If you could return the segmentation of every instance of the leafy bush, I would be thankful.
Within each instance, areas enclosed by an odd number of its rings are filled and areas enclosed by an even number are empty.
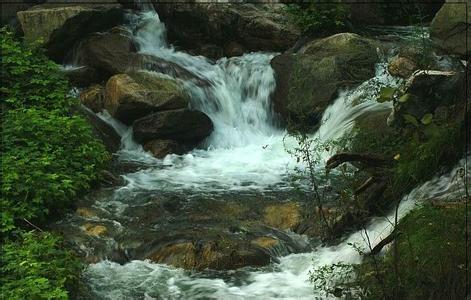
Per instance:
[[[48,59],[44,54],[42,48],[37,44],[24,45],[21,41],[15,40],[13,34],[5,28],[0,29],[1,49],[1,71],[2,85],[0,89],[0,95],[5,109],[36,107],[43,107],[49,109],[59,109],[63,111],[67,111],[74,102],[72,98],[66,96],[69,88],[67,80],[62,75],[59,71],[58,65]]]
[[[412,211],[399,222],[397,239],[397,260],[394,259],[393,251],[388,250],[383,257],[366,257],[360,265],[337,264],[325,266],[315,270],[311,274],[311,280],[316,288],[329,295],[368,299],[464,299],[466,290],[471,287],[466,282],[466,271],[465,267],[466,259],[465,231],[463,226],[465,222],[465,208],[464,203],[444,208],[439,208],[427,205]],[[398,270],[397,275],[393,270]]]
[[[0,268],[2,276],[0,277],[1,289],[1,299],[69,299],[68,293],[63,287],[65,286],[72,290],[76,284],[81,272],[82,266],[76,256],[71,251],[63,250],[62,240],[58,237],[50,233],[23,232],[19,235],[17,239],[13,240],[7,240],[2,246],[0,251],[2,260]]]
[[[349,15],[347,7],[341,3],[317,3],[311,0],[309,3],[288,5],[286,10],[290,17],[292,22],[295,24],[301,29],[305,31],[310,30],[317,32],[326,32],[340,30],[345,28],[348,16]]]
[[[24,218],[36,221],[43,221],[49,212],[59,210],[71,204],[78,193],[89,188],[91,183],[97,179],[99,171],[108,158],[104,146],[93,137],[91,128],[82,117],[71,116],[70,111],[72,105],[77,105],[78,101],[67,95],[69,87],[68,83],[60,73],[58,66],[49,60],[38,46],[28,44],[15,40],[11,32],[1,28],[2,66],[2,80],[1,95],[4,100],[1,118],[3,133],[2,156],[2,187],[0,232],[7,232],[15,228],[15,220]]]
[[[4,146],[2,157],[3,161],[2,204],[2,231],[12,230],[14,219],[24,218],[42,221],[49,211],[56,211],[70,205],[79,192],[90,188],[90,183],[98,179],[98,170],[102,168],[108,157],[103,145],[92,137],[91,130],[86,121],[77,116],[62,116],[56,113],[39,109],[19,109],[6,112],[3,122]]]
[[[80,275],[81,265],[71,251],[63,249],[62,240],[53,234],[44,232],[38,233],[22,231],[18,221],[22,219],[35,222],[43,222],[60,210],[71,205],[80,192],[86,191],[99,176],[99,170],[103,167],[109,156],[103,144],[94,138],[89,124],[82,117],[71,115],[71,109],[78,104],[77,100],[68,96],[69,84],[61,74],[57,65],[48,60],[40,47],[15,40],[11,32],[1,28],[0,33],[2,55],[1,64],[2,85],[0,92],[2,99],[2,107],[1,120],[3,133],[1,174],[2,178],[0,205],[1,209],[0,230],[2,234],[1,267],[2,276],[0,280],[2,299],[68,299],[68,292],[73,286]]]

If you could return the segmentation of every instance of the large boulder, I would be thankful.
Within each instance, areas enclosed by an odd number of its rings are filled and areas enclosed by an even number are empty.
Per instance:
[[[135,120],[157,111],[187,108],[188,104],[188,98],[178,83],[174,80],[166,78],[144,71],[137,71],[126,74],[119,74],[112,77],[108,80],[105,90],[105,107],[111,115],[126,124],[130,124]]]
[[[160,16],[167,26],[169,41],[187,49],[197,49],[203,45],[212,44],[223,47],[230,42],[238,42],[246,51],[282,51],[291,47],[296,41],[300,34],[299,30],[287,21],[287,15],[282,13],[280,4],[272,5],[229,3],[222,4],[218,3],[167,3],[156,3],[156,8]]]
[[[137,70],[147,70],[162,73],[176,78],[193,81],[196,85],[207,85],[208,83],[198,77],[193,73],[178,65],[161,58],[149,54],[137,53],[137,47],[129,30],[121,26],[117,26],[106,32],[92,34],[79,43],[74,51],[76,63],[80,65],[90,67],[97,70],[102,77],[110,76]]]
[[[178,110],[173,110],[157,112],[142,118],[135,121],[133,125],[134,138],[141,143],[145,143],[152,140],[161,139],[167,139],[174,140],[184,145],[193,146],[197,144],[210,135],[213,129],[213,125],[209,117],[202,112],[198,111],[191,111],[187,109],[182,109]]]
[[[67,51],[78,41],[90,33],[105,30],[122,22],[124,15],[120,5],[116,3],[104,4],[88,4],[46,4],[35,6],[25,11],[18,12],[17,15],[26,39],[32,41],[39,39],[43,40],[50,56],[58,60],[62,60]]]
[[[317,126],[323,112],[337,93],[339,88],[352,86],[374,76],[375,72],[375,64],[378,58],[375,42],[352,33],[341,33],[326,38],[313,41],[307,44],[296,53],[285,53],[274,58],[271,62],[275,72],[277,85],[273,99],[275,111],[279,113],[288,125],[299,126],[310,128]]]
[[[447,3],[445,3],[436,15],[431,24],[430,33],[432,39],[441,47],[448,52],[454,54],[461,56],[470,55],[470,49],[466,47],[466,41],[471,39],[471,30],[470,26],[471,22],[471,3],[470,1],[459,3],[447,0]]]
[[[133,41],[131,33],[125,28],[120,26],[111,29],[110,31],[102,33],[94,33],[79,43],[75,51],[75,59],[80,65],[84,65],[92,67],[108,75],[112,75],[126,72],[130,65],[133,58],[133,55],[136,51],[136,46]]]

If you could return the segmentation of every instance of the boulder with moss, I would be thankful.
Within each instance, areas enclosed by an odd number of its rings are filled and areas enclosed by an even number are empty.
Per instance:
[[[438,12],[431,23],[430,32],[431,38],[441,47],[449,53],[461,56],[470,55],[470,50],[466,45],[466,41],[471,39],[471,30],[470,26],[471,22],[471,5],[468,0],[467,3],[463,2],[460,3],[447,0],[446,2]]]
[[[112,116],[127,124],[131,124],[133,121],[157,111],[187,108],[188,104],[188,98],[177,81],[144,71],[139,71],[126,74],[119,74],[112,77],[108,80],[105,90],[105,107]]]
[[[120,4],[116,3],[102,4],[95,4],[91,2],[78,4],[50,3],[34,6],[25,11],[21,11],[17,13],[21,28],[24,33],[26,40],[33,41],[40,39],[44,42],[48,50],[49,55],[57,60],[61,60],[67,52],[77,42],[88,34],[94,32],[102,31],[112,27],[123,21],[124,14]]]
[[[378,60],[376,45],[375,41],[350,33],[341,33],[323,39],[315,40],[307,44],[296,53],[285,53],[274,58],[271,63],[275,71],[277,85],[273,99],[275,111],[279,113],[286,122],[310,128],[316,127],[324,111],[335,97],[340,88],[353,86],[360,83],[369,78],[373,77],[375,73],[375,64]]]

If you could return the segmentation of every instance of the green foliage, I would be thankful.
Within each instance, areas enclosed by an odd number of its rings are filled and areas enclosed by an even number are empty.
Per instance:
[[[466,274],[465,231],[463,226],[465,222],[465,208],[462,202],[443,209],[427,205],[414,210],[401,220],[397,229],[399,233],[397,237],[397,260],[394,259],[393,251],[389,249],[383,257],[366,257],[360,265],[350,265],[341,263],[325,266],[311,272],[311,280],[317,290],[336,297],[342,296],[365,299],[464,299],[466,288]],[[399,270],[397,275],[393,270]]]
[[[2,83],[0,94],[2,101],[2,110],[1,119],[3,134],[1,175],[2,179],[0,204],[1,208],[0,231],[3,235],[1,253],[1,287],[2,299],[68,299],[68,292],[80,275],[81,267],[76,257],[69,250],[63,250],[62,240],[50,233],[22,232],[20,224],[26,224],[24,220],[31,222],[44,222],[62,209],[71,205],[78,195],[90,188],[91,184],[98,179],[99,172],[109,157],[103,144],[94,138],[89,124],[82,117],[71,115],[71,108],[78,103],[77,99],[68,96],[69,85],[60,73],[58,66],[49,60],[38,46],[15,40],[11,32],[1,28],[0,34],[2,51],[1,69]]]
[[[58,237],[50,233],[23,232],[16,238],[7,240],[2,246],[0,251],[1,263],[0,267],[2,276],[0,277],[1,289],[1,299],[68,299],[69,295],[63,287],[66,286],[71,289],[75,286],[81,271],[82,266],[77,257],[70,251],[63,249],[62,240]]]
[[[72,98],[66,96],[68,89],[68,82],[59,71],[59,67],[45,56],[42,48],[35,44],[25,45],[20,41],[15,40],[13,34],[4,28],[0,28],[1,50],[2,55],[1,60],[2,67],[1,71],[2,85],[0,89],[0,95],[4,109],[38,107],[43,107],[47,109],[59,109],[63,111],[67,111],[74,102]]]
[[[42,221],[49,211],[61,209],[70,205],[79,192],[89,189],[90,183],[98,179],[98,170],[102,168],[108,157],[103,145],[93,138],[90,128],[84,119],[77,116],[63,116],[55,112],[32,108],[6,111],[3,122],[4,150],[2,155],[3,161],[2,204],[2,232],[12,229],[14,219],[24,218]]]
[[[287,12],[291,18],[292,22],[304,31],[309,30],[320,32],[340,31],[346,27],[346,23],[349,13],[345,4],[341,3],[317,3],[311,0],[307,4],[305,3],[301,5],[295,4],[288,5]]]
[[[464,130],[459,122],[438,125],[433,123],[431,119],[429,125],[419,125],[417,121],[418,129],[410,131],[404,134],[404,139],[402,147],[397,149],[397,153],[401,155],[394,170],[393,184],[395,191],[405,191],[422,182],[431,178],[442,166],[451,164],[458,160],[462,154],[462,148],[464,137]],[[426,123],[430,120],[425,119]]]

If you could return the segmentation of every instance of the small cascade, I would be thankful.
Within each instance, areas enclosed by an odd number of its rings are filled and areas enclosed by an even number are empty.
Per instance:
[[[126,190],[190,190],[196,192],[247,190],[285,190],[292,187],[286,178],[297,164],[295,159],[285,150],[296,146],[296,140],[289,136],[286,131],[277,127],[270,99],[275,87],[274,71],[269,64],[274,55],[270,53],[249,53],[239,57],[223,58],[215,62],[201,56],[193,56],[175,49],[165,41],[165,26],[154,11],[148,11],[135,16],[131,26],[140,52],[153,55],[180,66],[208,84],[201,85],[190,79],[177,78],[191,97],[191,108],[205,112],[211,119],[214,125],[214,132],[200,147],[184,155],[169,155],[161,161],[153,158],[132,141],[132,131],[124,128],[108,115],[101,117],[117,129],[123,137],[120,159],[142,162],[153,166],[135,173],[124,175],[127,182]],[[390,76],[386,70],[386,64],[378,64],[375,77],[367,81],[355,89],[342,92],[330,107],[325,111],[320,128],[313,138],[318,139],[320,143],[337,139],[351,130],[355,119],[366,113],[390,109],[389,103],[378,103],[375,99],[381,86],[396,86],[399,82]],[[332,153],[333,149],[322,154],[323,159],[327,159]]]
[[[354,244],[362,249],[367,249],[365,231],[357,231],[337,246],[327,247],[320,247],[309,253],[293,254],[280,258],[280,262],[258,270],[242,269],[222,279],[217,274],[205,273],[190,273],[183,270],[147,261],[133,261],[124,265],[106,261],[92,265],[87,269],[86,274],[94,295],[102,299],[126,299],[133,298],[160,299],[177,299],[181,298],[202,299],[257,299],[261,298],[280,299],[311,299],[315,296],[322,297],[322,294],[312,290],[312,286],[309,280],[309,271],[321,266],[339,262],[350,263],[361,263],[361,255],[350,245]],[[454,199],[463,192],[463,183],[459,175],[460,171],[464,166],[464,158],[451,172],[431,180],[416,188],[403,198],[398,210],[398,217],[401,218],[422,202],[431,199]],[[366,228],[371,244],[375,245],[393,231],[394,211],[387,216],[373,220]]]

